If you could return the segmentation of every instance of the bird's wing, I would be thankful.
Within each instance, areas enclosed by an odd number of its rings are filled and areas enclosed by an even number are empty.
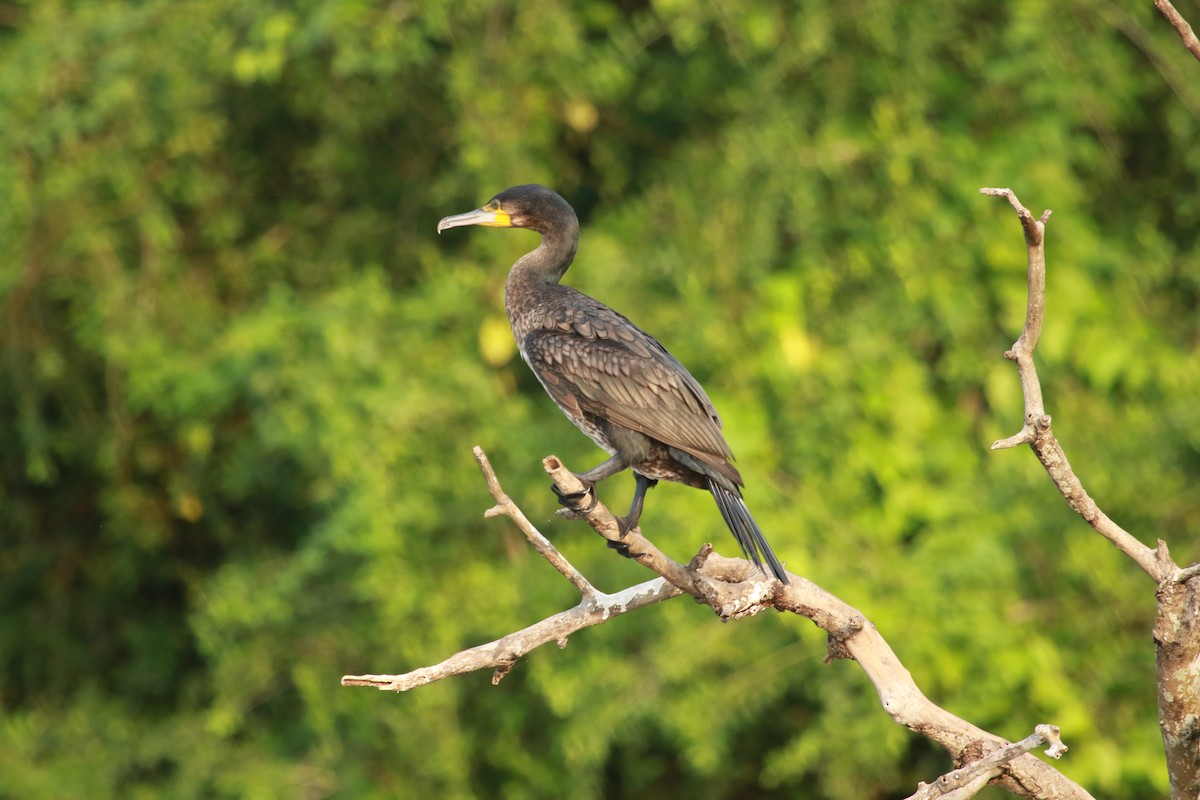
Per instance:
[[[575,305],[543,321],[543,326],[529,332],[522,343],[522,353],[549,393],[573,417],[589,414],[644,434],[667,445],[682,450],[722,472],[729,470],[732,454],[721,433],[721,419],[701,386],[660,343],[614,311],[593,301],[586,307]]]

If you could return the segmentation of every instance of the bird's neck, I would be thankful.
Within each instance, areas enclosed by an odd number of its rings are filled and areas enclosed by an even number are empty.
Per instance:
[[[575,255],[578,239],[577,228],[564,234],[558,233],[544,233],[540,245],[534,250],[521,257],[511,268],[506,285],[506,296],[512,300],[514,293],[526,294],[530,290],[557,284],[570,265]]]

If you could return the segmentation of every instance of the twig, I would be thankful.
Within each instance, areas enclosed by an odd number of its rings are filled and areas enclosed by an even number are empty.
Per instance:
[[[992,443],[992,450],[1009,448],[1028,443],[1069,506],[1100,534],[1119,549],[1157,582],[1165,578],[1169,572],[1153,551],[1110,519],[1087,493],[1071,467],[1062,448],[1052,433],[1050,416],[1045,413],[1042,391],[1033,356],[1041,331],[1045,306],[1045,266],[1044,243],[1045,226],[1050,214],[1047,209],[1038,220],[1021,204],[1011,189],[983,188],[980,193],[1006,198],[1021,220],[1028,251],[1029,275],[1026,320],[1020,336],[1004,357],[1017,363],[1025,404],[1025,417],[1022,429],[1012,436]]]
[[[534,549],[548,561],[579,590],[585,599],[594,597],[599,593],[590,583],[536,528],[525,516],[518,506],[505,494],[485,453],[481,447],[475,445],[473,453],[484,476],[490,493],[497,503],[494,507],[485,512],[484,517],[491,517],[501,515],[508,516],[524,534]]]
[[[1200,574],[1200,564],[1194,564],[1188,567],[1180,569],[1174,574],[1173,579],[1174,583],[1185,583]]]
[[[993,779],[1000,775],[1002,767],[1015,758],[1027,753],[1044,744],[1048,744],[1046,754],[1056,759],[1069,749],[1061,740],[1059,727],[1042,723],[1036,727],[1034,733],[1019,742],[1001,747],[961,768],[941,776],[931,784],[921,783],[917,791],[906,800],[965,800],[974,796]]]
[[[1025,401],[1025,424],[1020,432],[1004,440],[993,442],[992,449],[1007,448],[1034,441],[1035,422],[1045,415],[1041,388],[1032,356],[1040,338],[1044,316],[1045,270],[1044,245],[1045,226],[1052,212],[1047,209],[1039,219],[1034,219],[1032,213],[1021,204],[1011,189],[983,188],[980,193],[1006,198],[1017,213],[1024,231],[1028,252],[1028,285],[1026,319],[1021,334],[1010,350],[1003,355],[1017,364]]]
[[[1200,61],[1200,42],[1190,24],[1186,21],[1169,0],[1155,0],[1155,6],[1176,30],[1185,48]]]

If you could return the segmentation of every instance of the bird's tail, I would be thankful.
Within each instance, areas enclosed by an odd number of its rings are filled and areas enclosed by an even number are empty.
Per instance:
[[[789,583],[786,572],[774,553],[761,530],[753,518],[740,493],[736,488],[730,489],[710,478],[709,488],[729,529],[737,540],[744,554],[765,574],[763,563],[765,559],[772,575],[785,584]]]

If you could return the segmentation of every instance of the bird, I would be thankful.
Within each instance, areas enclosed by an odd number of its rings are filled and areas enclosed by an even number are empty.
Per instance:
[[[574,495],[555,491],[563,505],[577,509],[591,492],[591,508],[596,504],[595,483],[630,468],[637,482],[629,513],[618,521],[622,537],[639,523],[647,490],[663,479],[710,491],[725,522],[746,556],[763,572],[788,585],[788,576],[742,498],[744,483],[722,431],[722,420],[701,385],[666,348],[620,313],[560,281],[575,258],[581,231],[575,210],[557,192],[536,183],[507,188],[476,210],[442,218],[437,225],[438,234],[461,225],[529,229],[542,235],[540,245],[514,262],[504,288],[506,310],[520,355],[564,414],[611,457],[596,467],[577,475],[587,489]]]

